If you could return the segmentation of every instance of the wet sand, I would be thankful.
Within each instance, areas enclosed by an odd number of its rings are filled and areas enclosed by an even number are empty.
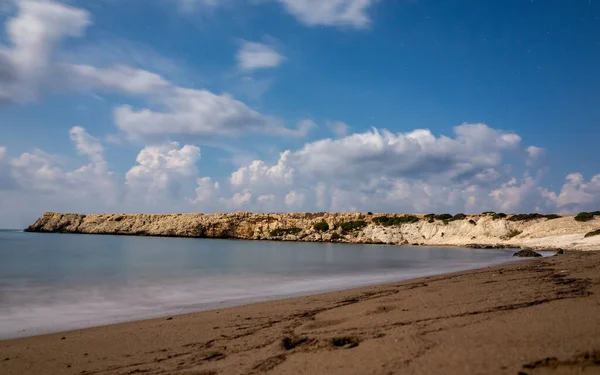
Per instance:
[[[351,290],[249,305],[232,308],[5,341],[0,341],[0,374],[185,374],[189,375],[246,374],[600,374],[600,252],[573,253],[567,255],[525,261],[521,263]]]

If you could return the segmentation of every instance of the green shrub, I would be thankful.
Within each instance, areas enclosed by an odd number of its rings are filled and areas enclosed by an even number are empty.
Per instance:
[[[586,234],[585,236],[586,238],[589,237],[600,235],[600,229],[593,231]]]
[[[466,215],[462,213],[459,213],[455,215],[450,219],[451,221],[462,220],[466,219],[467,216]]]
[[[504,213],[494,213],[492,216],[494,220],[501,219],[501,218],[505,218],[508,216]]]
[[[496,213],[492,211],[486,211],[481,214],[483,215],[495,215]]]
[[[343,231],[348,232],[358,229],[362,228],[368,224],[365,221],[361,220],[356,220],[358,221],[353,221],[343,222],[339,224],[339,226]]]
[[[473,225],[477,225],[477,224],[474,220],[470,219],[472,220],[469,220],[469,223]]]
[[[600,216],[600,211],[596,211],[594,212],[581,212],[575,216],[575,220],[578,221],[583,222],[592,220],[594,217],[595,216]]]
[[[453,216],[450,214],[446,213],[444,214],[439,214],[434,216],[435,219],[438,220],[448,220],[452,218]]]
[[[315,230],[321,232],[325,232],[329,230],[329,225],[327,222],[323,221],[317,223],[313,226]]]
[[[509,239],[519,235],[523,232],[514,229],[510,231],[509,232],[508,234],[504,236],[505,239]]]
[[[295,227],[292,228],[279,228],[275,229],[270,232],[270,235],[274,237],[278,237],[290,234],[297,234],[303,231],[299,228]]]
[[[435,216],[435,214],[431,213],[433,214],[428,214],[424,215],[424,218],[431,219],[429,218],[434,218]]]
[[[549,214],[545,215],[546,219],[551,220],[556,219],[561,217],[560,215],[554,214]]]
[[[448,219],[443,219],[445,220],[442,220],[444,225],[448,225],[449,221]]]
[[[537,213],[533,213],[529,214],[516,214],[511,216],[508,220],[511,221],[526,221],[540,219],[544,218],[547,216]]]
[[[372,212],[368,212],[367,215],[373,215],[373,213]]]
[[[433,217],[430,217],[428,221],[430,223],[434,223],[435,221]]]
[[[419,221],[418,217],[411,215],[406,216],[392,217],[382,216],[374,218],[373,221],[377,224],[384,226],[390,226],[399,225],[407,223],[414,223]]]

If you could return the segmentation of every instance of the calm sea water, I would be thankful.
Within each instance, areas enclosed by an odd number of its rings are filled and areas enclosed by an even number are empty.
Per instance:
[[[510,261],[512,252],[505,250],[476,250],[472,249],[307,243],[168,238],[23,233],[15,231],[0,231],[0,338],[17,337],[49,332],[235,305],[256,301],[342,289],[498,264]]]

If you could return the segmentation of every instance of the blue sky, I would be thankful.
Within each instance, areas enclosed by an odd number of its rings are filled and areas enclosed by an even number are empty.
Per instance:
[[[563,212],[597,208],[600,203],[600,171],[595,144],[600,137],[600,2],[592,0],[550,1],[316,0],[142,0],[116,1],[0,0],[0,226],[22,226],[46,210],[93,212],[335,211],[474,212],[485,210]]]

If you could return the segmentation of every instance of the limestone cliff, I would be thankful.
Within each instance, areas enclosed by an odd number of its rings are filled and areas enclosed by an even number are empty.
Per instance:
[[[600,236],[585,237],[585,234],[600,228],[600,216],[586,222],[575,221],[573,216],[564,216],[557,218],[549,218],[539,215],[521,220],[517,217],[488,214],[458,216],[445,220],[422,215],[346,213],[283,213],[277,214],[240,212],[235,213],[201,214],[75,214],[46,213],[25,231],[34,232],[160,236],[237,239],[389,244],[402,245],[444,245],[482,247],[516,247],[538,249],[553,249],[600,250]]]

